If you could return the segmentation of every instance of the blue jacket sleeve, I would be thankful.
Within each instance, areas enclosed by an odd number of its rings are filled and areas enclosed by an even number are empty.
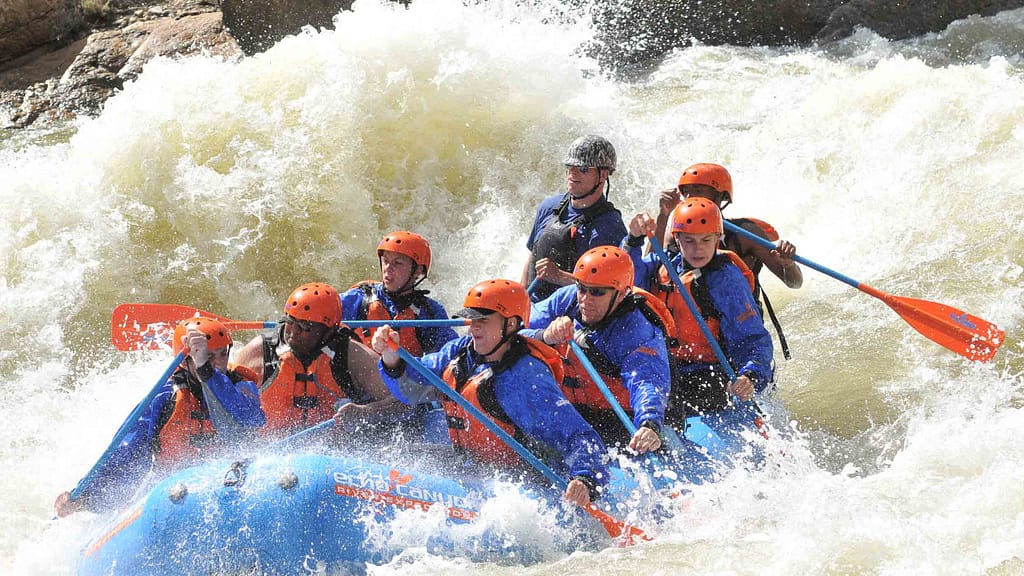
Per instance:
[[[556,317],[569,315],[576,306],[576,288],[572,285],[561,287],[548,297],[531,305],[529,328],[530,332],[523,333],[534,338],[535,331],[546,329]]]
[[[414,405],[429,401],[437,398],[439,394],[426,378],[417,370],[407,366],[403,366],[404,370],[398,374],[393,374],[383,365],[383,361],[379,361],[378,366],[383,382],[395,398],[408,405]],[[468,346],[471,336],[462,336],[445,344],[438,352],[426,354],[417,360],[436,375],[441,376],[445,369],[461,348]]]
[[[112,509],[123,503],[134,491],[152,467],[152,443],[158,418],[163,406],[170,398],[172,391],[171,380],[161,384],[162,388],[136,421],[124,421],[118,432],[129,429],[122,441],[109,455],[99,468],[91,483],[85,487],[80,483],[76,489],[86,508],[94,512],[104,512]]]
[[[650,291],[650,287],[656,283],[658,271],[661,265],[660,260],[654,252],[645,256],[643,253],[643,246],[628,246],[628,237],[621,242],[621,248],[629,254],[634,266],[634,284],[639,288]]]
[[[340,298],[342,307],[342,320],[365,320],[365,318],[361,318],[362,304],[364,296],[363,291],[357,288],[353,288],[341,294]]]
[[[260,404],[258,389],[255,383],[245,380],[235,383],[225,374],[217,370],[213,370],[211,374],[203,382],[209,389],[229,417],[242,426],[259,427],[265,424],[265,415]],[[215,428],[219,424],[215,418],[214,422]],[[211,418],[215,412],[211,406]]]
[[[495,381],[495,396],[508,416],[528,436],[548,446],[561,456],[562,461],[551,463],[570,477],[583,476],[590,478],[599,486],[608,483],[608,471],[604,461],[605,447],[597,433],[567,400],[555,382],[548,367],[541,361],[528,355],[508,370],[499,374]]]
[[[726,355],[738,375],[748,371],[755,375],[757,393],[762,392],[772,380],[773,372],[772,360],[773,352],[773,343],[758,312],[747,281],[740,270],[732,264],[728,264],[713,273],[713,278],[708,281],[709,290],[715,307],[720,312],[720,328]]]
[[[663,334],[637,309],[619,318],[591,337],[592,345],[613,363],[620,366],[621,382],[629,393],[634,425],[638,427],[645,421],[652,420],[659,425],[663,423],[671,381],[667,349]]]
[[[426,327],[428,328],[417,328],[417,335],[425,353],[438,352],[444,344],[458,338],[459,336],[452,327]],[[417,317],[421,319],[448,319],[448,315],[443,305],[439,302],[433,299],[427,299],[428,306],[421,308]]]

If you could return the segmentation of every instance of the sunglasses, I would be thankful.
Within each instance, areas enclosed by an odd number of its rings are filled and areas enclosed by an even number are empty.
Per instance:
[[[582,174],[588,174],[592,169],[596,171],[597,167],[586,166],[566,165],[566,171],[571,171],[569,170],[575,169]]]
[[[287,315],[282,318],[280,322],[283,324],[289,324],[293,325],[297,327],[303,332],[309,332],[313,331],[315,327],[315,323],[312,322],[299,320]]]
[[[587,286],[578,282],[576,284],[576,288],[579,295],[590,295],[596,297],[602,297],[615,289],[607,287],[595,287]]]

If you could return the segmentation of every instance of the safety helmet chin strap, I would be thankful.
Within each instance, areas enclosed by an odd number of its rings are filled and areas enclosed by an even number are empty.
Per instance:
[[[605,168],[596,168],[598,171],[599,177],[593,188],[585,194],[580,196],[574,196],[570,195],[571,200],[582,200],[587,198],[601,190],[603,185],[607,183],[606,197],[610,192],[610,171],[603,181],[600,177],[600,170],[608,170]]]
[[[606,311],[599,320],[591,323],[583,323],[589,327],[596,327],[608,319],[618,304],[624,301],[626,293],[628,295],[628,287],[627,290],[621,293],[622,295],[622,299],[620,299],[620,291],[616,290],[614,295],[610,302]],[[582,324],[582,317],[581,322]]]
[[[494,353],[513,337],[518,334],[519,329],[518,327],[509,332],[508,329],[510,317],[503,317],[502,330],[502,337],[496,345],[489,351],[484,353],[484,352],[477,351],[478,355],[485,358]],[[520,323],[517,315],[516,318],[517,323]]]
[[[409,279],[406,282],[398,291],[393,292],[387,289],[387,287],[382,285],[386,294],[390,296],[400,295],[414,290],[424,281],[427,276],[425,272],[420,271],[425,267],[414,262],[415,268]],[[378,257],[381,272],[383,272],[383,267],[382,256]]]

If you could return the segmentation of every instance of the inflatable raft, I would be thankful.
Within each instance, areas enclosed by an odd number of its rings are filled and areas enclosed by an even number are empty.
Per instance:
[[[368,565],[385,564],[411,546],[433,553],[489,561],[512,558],[523,565],[545,556],[514,537],[483,531],[459,532],[458,527],[479,523],[484,506],[496,496],[496,483],[463,476],[449,466],[437,467],[441,450],[451,454],[450,447],[433,446],[418,458],[394,457],[407,463],[378,463],[367,458],[319,453],[261,455],[249,459],[214,461],[174,473],[154,485],[135,503],[110,519],[85,548],[77,571],[83,575],[240,574],[294,574],[309,570],[321,573],[362,573]],[[692,418],[686,434],[687,455],[673,463],[674,477],[687,484],[712,480],[715,469],[748,443],[727,432],[737,421],[704,422]],[[556,491],[498,483],[519,490],[521,498],[533,500],[557,519],[555,532],[534,539],[565,553],[584,547],[605,547],[613,542],[599,524],[578,508],[562,503]],[[650,493],[652,488],[665,488],[667,480],[650,481],[649,466],[637,465],[627,472],[615,467],[606,495],[599,501],[600,507],[620,519],[637,518],[636,509],[644,507],[638,494],[646,489],[648,504],[659,505]],[[392,538],[411,520],[428,526],[429,536],[413,541]]]

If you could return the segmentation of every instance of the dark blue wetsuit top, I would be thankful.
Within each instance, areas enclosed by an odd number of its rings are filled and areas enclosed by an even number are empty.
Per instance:
[[[563,193],[545,198],[538,207],[533,226],[527,242],[527,248],[535,253],[539,239],[546,228],[557,220],[564,224],[581,216],[585,216],[575,228],[575,232],[571,235],[575,254],[570,259],[565,270],[570,271],[576,260],[589,249],[604,245],[618,246],[628,233],[620,212],[603,196],[598,202],[582,210],[576,210],[569,202],[562,218],[558,218],[557,211],[567,195]],[[560,286],[540,280],[534,283],[535,272],[534,265],[537,259],[536,254],[531,261],[529,279],[534,288],[530,292],[531,300],[536,303],[552,293]]]

